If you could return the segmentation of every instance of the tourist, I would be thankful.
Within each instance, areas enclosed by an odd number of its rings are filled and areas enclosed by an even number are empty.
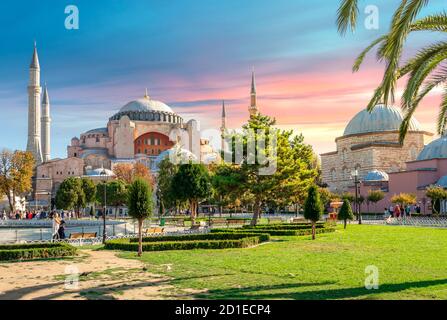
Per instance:
[[[60,217],[58,213],[56,213],[53,215],[52,226],[52,240],[59,239],[59,229],[61,221]]]
[[[416,207],[416,213],[419,215],[421,212],[421,207],[419,203],[418,203]]]
[[[394,209],[394,217],[398,219],[399,219],[401,213],[400,206],[398,205],[396,205]]]
[[[411,215],[411,206],[409,205],[408,204],[405,208],[405,217],[410,217]]]
[[[58,231],[58,235],[61,240],[65,239],[65,226],[66,224],[64,220],[61,220],[60,225]]]
[[[394,207],[393,205],[390,205],[389,210],[390,215],[393,215],[394,213],[395,208]]]

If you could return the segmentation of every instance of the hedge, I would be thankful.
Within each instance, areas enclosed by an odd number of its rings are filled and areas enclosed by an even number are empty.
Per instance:
[[[229,229],[214,229],[210,231],[213,233],[215,232],[219,233],[224,232],[232,233],[233,232],[245,232],[253,234],[261,233],[263,234],[267,233],[271,236],[296,236],[311,235],[313,229],[292,230],[294,229],[242,229],[237,230]],[[336,228],[330,227],[326,227],[324,228],[317,228],[316,231],[317,234],[322,233],[327,233],[334,232]]]
[[[259,229],[280,230],[298,230],[311,229],[311,224],[307,225],[301,224],[302,225],[286,224],[275,224],[271,225],[265,225],[247,226],[243,226],[244,229],[248,229],[252,230]],[[327,225],[323,223],[319,224],[316,224],[316,228],[322,228],[327,227]]]
[[[55,243],[39,244],[38,243],[34,244],[4,245],[0,245],[0,261],[18,261],[38,259],[51,258],[57,258],[76,255],[77,249],[69,244],[61,243]]]
[[[261,242],[269,241],[270,237],[269,233],[251,233],[245,232],[241,233],[233,232],[235,233],[230,233],[220,232],[222,233],[200,234],[196,234],[176,236],[164,236],[144,237],[142,241],[146,243],[149,242],[183,241],[206,240],[238,240],[243,238],[250,237],[254,236],[259,237]],[[129,242],[138,242],[138,238],[132,238]]]
[[[262,242],[260,236],[253,236],[235,240],[204,240],[182,241],[147,242],[143,244],[143,251],[154,251],[177,250],[208,249],[217,249],[240,248],[244,248],[256,245]],[[115,240],[107,241],[105,245],[105,249],[115,250],[134,251],[138,251],[138,243],[129,241],[129,239],[121,240]]]

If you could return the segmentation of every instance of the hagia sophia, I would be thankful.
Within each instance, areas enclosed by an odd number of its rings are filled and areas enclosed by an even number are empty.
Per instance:
[[[204,163],[209,163],[219,159],[219,151],[214,150],[207,139],[201,137],[200,125],[198,121],[194,119],[186,121],[168,105],[149,96],[147,89],[143,96],[126,104],[116,113],[109,118],[105,127],[93,129],[83,133],[78,137],[73,137],[70,144],[67,148],[67,159],[50,159],[50,101],[47,87],[41,99],[40,72],[40,67],[37,49],[35,46],[30,69],[28,128],[28,138],[27,151],[32,152],[37,162],[37,167],[35,181],[35,198],[44,203],[54,196],[59,186],[66,178],[86,176],[96,180],[102,179],[104,175],[113,176],[113,169],[117,164],[128,163],[143,163],[153,172],[157,172],[159,162],[167,156],[175,156],[188,161],[196,161]],[[256,98],[255,77],[253,72],[251,87],[251,103],[248,109],[250,114],[257,113]],[[222,125],[220,129],[222,133],[226,130],[226,118],[225,103],[222,107]]]

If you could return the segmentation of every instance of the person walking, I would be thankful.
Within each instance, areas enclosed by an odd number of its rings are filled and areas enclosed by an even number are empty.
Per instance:
[[[396,205],[394,209],[394,217],[398,219],[399,219],[401,213],[400,206],[398,205]]]
[[[54,240],[59,239],[59,229],[61,222],[60,215],[57,213],[56,212],[53,216],[52,223],[52,239]]]

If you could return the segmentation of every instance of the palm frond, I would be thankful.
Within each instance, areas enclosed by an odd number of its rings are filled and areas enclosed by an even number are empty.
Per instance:
[[[440,110],[438,115],[437,128],[438,134],[442,135],[445,133],[447,122],[447,88],[445,85],[440,106]]]
[[[364,60],[365,56],[376,46],[379,44],[383,43],[387,38],[387,35],[383,35],[385,36],[382,36],[373,41],[369,46],[364,49],[356,59],[352,69],[354,71],[352,72],[357,72],[359,69]]]
[[[443,32],[447,32],[447,14],[444,12],[440,13],[427,16],[416,21],[410,27],[411,31],[428,31]]]
[[[354,31],[355,29],[359,12],[358,4],[358,0],[342,0],[339,7],[337,14],[337,20],[338,32],[343,35],[347,32],[348,28]]]

